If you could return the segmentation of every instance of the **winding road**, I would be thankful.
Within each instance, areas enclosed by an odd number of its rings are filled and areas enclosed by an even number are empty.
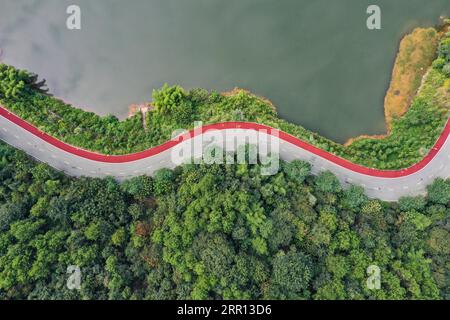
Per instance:
[[[184,150],[190,149],[192,145],[201,145],[200,153],[217,138],[217,133],[224,134],[224,140],[213,142],[228,151],[234,151],[240,144],[248,142],[247,138],[256,132],[255,140],[260,147],[276,146],[282,159],[288,161],[297,159],[311,162],[313,174],[328,170],[334,173],[343,185],[359,185],[365,188],[367,196],[388,201],[395,201],[405,195],[420,195],[426,193],[426,186],[439,177],[446,178],[450,177],[450,118],[440,137],[427,156],[420,162],[409,168],[401,170],[380,170],[364,167],[350,162],[311,145],[293,136],[261,124],[242,122],[231,122],[214,124],[195,129],[186,134],[180,135],[161,145],[139,153],[120,156],[103,155],[69,145],[47,134],[0,106],[0,139],[12,146],[22,150],[34,158],[72,176],[101,177],[112,176],[119,180],[123,180],[136,176],[151,174],[162,168],[173,168],[180,164],[174,158],[180,158]],[[192,156],[184,154],[186,159]]]

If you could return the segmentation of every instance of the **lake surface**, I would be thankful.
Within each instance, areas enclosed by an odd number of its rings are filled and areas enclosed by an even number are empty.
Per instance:
[[[4,62],[32,71],[45,78],[52,93],[77,106],[103,115],[109,113],[125,117],[129,104],[150,101],[152,89],[161,87],[165,83],[178,84],[186,88],[200,87],[225,92],[235,87],[242,87],[273,101],[282,117],[340,142],[360,134],[377,134],[385,131],[383,104],[400,38],[415,27],[436,25],[440,15],[450,16],[450,0],[442,0],[254,0],[1,0],[0,13],[0,46]],[[366,8],[373,3],[380,5],[382,12],[382,31],[369,31],[366,26]],[[66,7],[71,4],[80,5],[82,12],[82,30],[72,32],[66,28]]]

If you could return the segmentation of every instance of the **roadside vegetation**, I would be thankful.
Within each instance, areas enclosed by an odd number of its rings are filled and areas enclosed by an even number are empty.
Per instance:
[[[412,33],[407,35],[402,39],[397,57],[394,66],[390,86],[385,98],[385,113],[387,126],[390,131],[392,121],[399,118],[405,114],[409,107],[421,84],[423,78],[432,63],[436,57],[436,53],[439,43],[439,33],[433,28],[423,29],[425,28],[417,28]]]
[[[173,171],[161,170],[153,177],[138,177],[120,185],[112,179],[69,178],[43,164],[34,163],[22,152],[0,143],[0,299],[290,299],[450,299],[450,180],[437,180],[428,189],[428,197],[405,198],[394,204],[368,199],[360,187],[343,190],[336,178],[328,172],[315,177],[309,174],[309,164],[302,162],[282,163],[282,170],[275,176],[261,176],[259,165],[186,165]],[[67,266],[76,265],[81,269],[81,290],[67,289]],[[367,268],[372,265],[379,266],[381,273],[381,288],[373,291],[367,287]]]
[[[177,129],[192,129],[194,121],[201,121],[205,124],[228,121],[247,121],[265,124],[282,130],[329,152],[364,166],[381,169],[401,169],[412,165],[422,159],[434,145],[443,129],[449,116],[450,64],[450,34],[446,33],[441,40],[436,59],[423,80],[421,87],[404,116],[392,119],[390,134],[383,139],[369,138],[358,139],[348,146],[338,144],[308,130],[279,118],[274,107],[267,101],[242,90],[237,90],[230,94],[221,94],[200,89],[186,91],[177,86],[166,86],[153,92],[154,109],[147,113],[146,130],[142,127],[143,120],[141,112],[123,122],[112,116],[102,117],[70,106],[57,99],[46,94],[42,91],[43,82],[37,83],[37,77],[24,71],[19,71],[10,66],[0,65],[0,103],[19,116],[35,125],[44,131],[72,145],[107,154],[124,154],[141,151],[162,143],[170,139],[172,132]]]

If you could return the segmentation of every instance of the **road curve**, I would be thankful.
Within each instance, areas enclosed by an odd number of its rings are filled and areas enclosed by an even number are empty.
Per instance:
[[[137,153],[117,156],[100,154],[69,145],[47,134],[0,106],[0,139],[13,146],[22,150],[34,158],[47,164],[72,176],[106,177],[111,176],[121,180],[145,174],[151,174],[162,168],[173,168],[180,164],[173,161],[174,155],[187,146],[197,142],[205,147],[205,143],[211,140],[210,134],[220,132],[229,137],[248,136],[249,131],[258,132],[260,139],[256,141],[275,141],[279,146],[279,153],[282,160],[291,161],[297,159],[311,162],[313,174],[328,170],[334,173],[344,185],[356,184],[364,187],[368,196],[388,201],[397,201],[401,196],[425,194],[426,186],[438,177],[446,178],[450,177],[450,118],[435,145],[425,157],[418,163],[408,168],[400,170],[380,170],[361,166],[327,152],[284,132],[260,124],[243,122],[228,122],[209,125],[193,130],[187,134],[179,136],[159,146]],[[238,145],[225,150],[233,151]]]

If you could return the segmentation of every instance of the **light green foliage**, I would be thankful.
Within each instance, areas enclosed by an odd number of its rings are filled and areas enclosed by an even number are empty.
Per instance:
[[[0,99],[5,98],[7,99],[12,98],[19,98],[27,93],[31,90],[36,90],[39,92],[47,92],[41,88],[45,85],[45,81],[41,81],[40,83],[37,83],[37,76],[29,73],[23,70],[18,70],[10,66],[5,65],[0,63]]]
[[[443,57],[441,57],[437,58],[433,63],[432,66],[439,71],[441,71],[444,66],[445,66],[447,62],[446,61]]]
[[[178,86],[174,86],[170,87],[166,84],[159,90],[154,90],[152,95],[153,99],[153,103],[156,107],[156,111],[162,114],[166,114],[175,111],[176,108],[182,104],[186,97],[184,90]]]
[[[416,229],[422,231],[429,227],[432,223],[431,219],[429,218],[425,215],[415,211],[410,211],[405,214],[405,217],[406,221],[410,222],[415,225]]]
[[[0,64],[0,97],[11,98],[16,98],[24,93],[25,89],[25,84],[27,80],[28,82],[29,77],[28,73],[24,71],[19,71],[13,68],[14,67],[9,67],[3,64]]]
[[[123,228],[119,228],[112,236],[111,239],[112,243],[116,246],[120,246],[120,245],[124,244],[124,243],[126,239],[126,230],[122,227]]]
[[[438,53],[440,58],[444,59],[447,63],[450,62],[450,37],[448,37],[441,42],[439,46]]]

